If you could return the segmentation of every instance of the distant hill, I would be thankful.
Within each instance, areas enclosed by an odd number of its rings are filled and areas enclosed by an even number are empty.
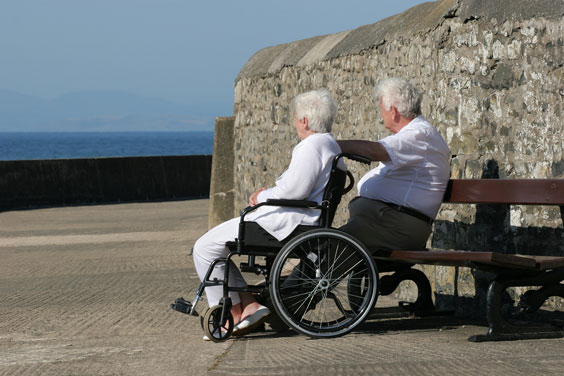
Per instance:
[[[0,131],[167,131],[212,130],[216,116],[230,116],[232,112],[232,103],[205,103],[197,105],[183,105],[160,99],[147,98],[124,92],[110,91],[89,91],[70,93],[54,99],[45,99],[6,90],[0,90]]]

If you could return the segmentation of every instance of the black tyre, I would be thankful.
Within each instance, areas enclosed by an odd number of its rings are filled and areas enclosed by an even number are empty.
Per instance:
[[[233,317],[230,311],[226,311],[224,314],[223,321],[221,318],[223,309],[223,305],[217,305],[208,309],[205,314],[203,320],[203,328],[206,335],[211,340],[215,342],[220,342],[228,339],[231,335],[233,329],[234,323]]]
[[[334,337],[346,334],[363,321],[376,303],[378,292],[378,271],[369,253],[361,243],[350,235],[335,229],[316,229],[300,235],[288,242],[276,257],[272,267],[270,291],[274,307],[278,314],[287,325],[300,333],[315,337]]]

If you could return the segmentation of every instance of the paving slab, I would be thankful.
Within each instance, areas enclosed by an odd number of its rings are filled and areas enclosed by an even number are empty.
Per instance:
[[[331,339],[313,339],[291,332],[278,333],[267,327],[267,331],[217,344],[203,341],[199,320],[170,310],[169,305],[176,297],[190,298],[199,283],[189,253],[194,241],[207,230],[208,199],[188,201],[71,207],[0,212],[0,375],[283,375],[287,374],[338,375],[378,374],[387,375],[467,375],[497,374],[528,375],[560,375],[564,369],[564,341],[560,339],[486,343],[467,342],[469,335],[484,334],[487,329],[482,323],[451,317],[368,321],[347,336]],[[396,304],[392,299],[380,299],[379,305]]]
[[[200,375],[206,373],[208,367],[233,344],[203,342],[199,321],[171,310],[168,305],[177,297],[194,291],[198,283],[189,252],[194,241],[207,230],[208,200],[71,207],[7,212],[0,213],[0,375],[30,374],[45,375]]]

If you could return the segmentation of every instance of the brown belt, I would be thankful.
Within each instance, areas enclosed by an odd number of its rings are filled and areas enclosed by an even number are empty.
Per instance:
[[[412,216],[422,220],[430,224],[431,224],[435,221],[433,219],[423,214],[416,210],[403,206],[392,203],[390,203],[379,201],[391,208],[399,212],[401,212]]]

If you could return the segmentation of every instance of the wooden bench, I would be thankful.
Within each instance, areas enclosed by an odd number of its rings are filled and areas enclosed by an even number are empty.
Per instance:
[[[531,289],[522,295],[519,305],[520,310],[527,313],[537,311],[550,296],[564,297],[564,248],[564,243],[556,249],[543,252],[544,256],[518,254],[505,254],[492,249],[481,251],[409,250],[375,251],[374,255],[380,271],[396,271],[391,275],[386,275],[381,278],[380,295],[390,295],[397,287],[401,281],[408,280],[414,281],[418,288],[418,299],[408,307],[411,313],[417,316],[432,315],[434,311],[431,286],[424,273],[410,267],[416,264],[426,264],[459,267],[468,267],[488,271],[495,275],[488,288],[486,310],[489,329],[486,335],[471,336],[468,340],[477,342],[484,341],[549,338],[564,337],[562,323],[519,325],[511,324],[502,317],[502,298],[507,287],[528,286],[540,286],[540,289]],[[450,180],[443,202],[453,204],[524,205],[558,205],[564,220],[564,180],[544,179],[532,179],[498,180],[494,179],[466,180]]]

